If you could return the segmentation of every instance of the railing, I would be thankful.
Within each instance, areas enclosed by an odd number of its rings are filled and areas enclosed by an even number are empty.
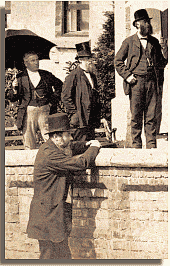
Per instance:
[[[23,140],[23,136],[21,135],[12,135],[8,136],[5,136],[5,143],[9,142],[10,141],[20,140],[21,141]],[[5,149],[12,150],[10,149],[15,150],[19,150],[24,149],[24,145],[23,144],[21,145],[15,145],[9,146],[5,146]],[[12,127],[6,127],[5,129],[5,133],[11,131],[9,132],[15,131],[17,132],[18,130],[16,125]]]

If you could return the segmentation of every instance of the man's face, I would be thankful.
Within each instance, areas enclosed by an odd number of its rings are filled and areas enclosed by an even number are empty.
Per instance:
[[[63,132],[61,139],[61,146],[64,147],[64,148],[69,146],[71,141],[72,139],[73,141],[73,139],[70,132]]]
[[[88,72],[93,72],[93,68],[91,67],[93,67],[91,61],[91,57],[83,57],[79,59],[80,63],[81,63],[81,67],[87,71]]]
[[[152,32],[152,27],[150,23],[150,20],[144,20],[146,19],[142,20],[141,20],[137,22],[137,28],[139,29],[139,33],[143,36],[146,36],[152,34],[153,30]]]
[[[39,67],[39,60],[37,55],[31,55],[25,60],[24,61],[25,65],[29,70],[34,72],[38,71]]]

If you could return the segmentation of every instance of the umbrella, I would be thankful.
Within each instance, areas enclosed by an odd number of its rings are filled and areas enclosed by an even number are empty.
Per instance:
[[[49,41],[39,36],[33,32],[29,30],[24,29],[22,30],[18,30],[8,29],[5,33],[5,68],[16,68],[19,70],[23,70],[24,68],[23,57],[24,53],[29,51],[33,51],[37,53],[39,57],[39,59],[49,59],[49,53],[50,49],[54,46],[56,46],[56,44]]]

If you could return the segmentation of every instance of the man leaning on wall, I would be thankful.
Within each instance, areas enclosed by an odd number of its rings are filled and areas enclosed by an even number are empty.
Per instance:
[[[98,140],[91,140],[88,142],[73,142],[71,134],[69,120],[67,114],[59,113],[48,116],[49,128],[48,134],[49,136],[49,140],[41,145],[36,157],[34,167],[34,195],[30,207],[30,211],[29,220],[27,228],[28,237],[35,239],[38,239],[40,251],[40,259],[71,259],[71,255],[68,243],[68,236],[69,232],[68,223],[66,223],[65,208],[64,208],[69,186],[74,180],[74,175],[75,171],[80,171],[95,167],[95,160],[100,148],[100,144]]]

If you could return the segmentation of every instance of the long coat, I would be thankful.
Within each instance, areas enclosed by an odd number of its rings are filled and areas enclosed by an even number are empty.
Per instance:
[[[23,125],[23,121],[25,114],[26,116],[27,107],[29,104],[31,100],[32,96],[30,85],[30,78],[29,78],[27,70],[26,70],[22,72],[17,76],[18,84],[17,88],[16,86],[17,92],[17,94],[14,94],[12,90],[9,91],[7,96],[9,100],[13,102],[18,100],[19,101],[19,105],[17,113],[17,128],[22,131]],[[48,85],[44,87],[44,92],[43,96],[47,99],[47,103],[51,103],[52,104],[51,113],[55,112],[55,111],[60,100],[61,99],[62,81],[54,76],[50,72],[42,70],[38,70],[39,73],[42,80],[43,81]],[[54,86],[55,92],[53,92],[52,86]]]
[[[50,139],[40,147],[35,160],[34,171],[34,195],[31,203],[29,220],[27,228],[28,237],[41,240],[50,240],[54,242],[58,242],[63,241],[67,234],[66,229],[64,223],[64,211],[63,206],[67,191],[68,185],[72,182],[74,171],[84,170],[94,166],[94,162],[100,148],[94,147],[90,147],[87,149],[82,143],[76,142],[72,147],[74,154],[79,154],[79,155],[70,156],[65,154],[63,150],[60,150]],[[81,150],[86,151],[82,154],[80,154]]]
[[[61,97],[63,103],[69,116],[76,114],[78,118],[79,123],[79,127],[81,128],[89,125],[94,127],[94,128],[99,126],[100,122],[100,115],[101,107],[99,98],[99,94],[97,90],[97,80],[95,75],[91,74],[92,79],[94,83],[94,87],[92,90],[92,87],[87,77],[82,69],[83,68],[78,67],[70,73],[66,78],[63,84],[62,92]]]
[[[130,86],[126,81],[127,78],[132,74],[140,59],[141,53],[141,44],[138,36],[137,33],[125,39],[115,57],[115,67],[119,75],[124,79],[123,86],[125,94],[128,95],[130,92]],[[161,51],[161,47],[157,38],[150,36],[148,38],[148,49],[149,53],[148,56],[151,56],[151,59],[153,63],[157,81],[157,86],[158,94],[160,88],[163,84],[164,78],[164,69],[167,63],[167,61],[163,56]],[[126,58],[127,60],[126,65],[125,62]]]

